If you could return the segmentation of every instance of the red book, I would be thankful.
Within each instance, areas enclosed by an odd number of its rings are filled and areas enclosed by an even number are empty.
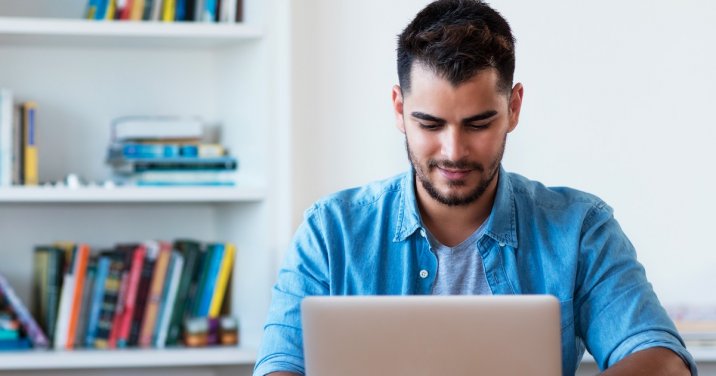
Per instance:
[[[124,311],[122,313],[122,317],[119,323],[117,343],[118,347],[125,347],[129,340],[132,319],[136,308],[137,293],[146,252],[144,245],[140,245],[134,250],[129,273],[129,279],[124,307]]]
[[[129,278],[129,273],[125,270],[122,274],[118,297],[117,300],[117,304],[108,338],[108,347],[112,349],[117,347],[117,340],[119,332],[119,324],[122,318],[122,313],[124,312],[125,296],[126,296]]]

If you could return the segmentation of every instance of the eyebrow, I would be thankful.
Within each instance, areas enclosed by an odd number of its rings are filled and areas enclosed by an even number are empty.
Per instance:
[[[495,110],[488,110],[488,111],[465,118],[462,121],[463,124],[489,119],[499,113]],[[416,111],[411,113],[411,116],[418,119],[429,121],[441,124],[445,124],[446,122],[445,120],[435,116],[421,112]]]

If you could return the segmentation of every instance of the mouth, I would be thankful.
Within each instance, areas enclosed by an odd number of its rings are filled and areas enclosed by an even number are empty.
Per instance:
[[[456,169],[437,167],[441,175],[450,180],[461,180],[467,177],[467,175],[473,170],[467,169]]]

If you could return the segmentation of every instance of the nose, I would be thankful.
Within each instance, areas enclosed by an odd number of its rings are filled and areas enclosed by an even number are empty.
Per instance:
[[[468,150],[466,142],[466,137],[463,133],[460,127],[447,126],[441,136],[442,148],[441,152],[444,158],[451,161],[459,161],[466,157]]]

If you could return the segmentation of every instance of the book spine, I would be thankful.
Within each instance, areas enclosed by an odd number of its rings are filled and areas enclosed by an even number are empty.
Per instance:
[[[38,323],[43,330],[47,333],[47,325],[46,321],[47,313],[47,290],[49,283],[48,279],[49,255],[48,249],[45,247],[36,247],[33,256],[33,300],[31,309],[33,316],[37,318]]]
[[[166,344],[166,340],[175,300],[183,266],[183,256],[178,252],[172,251],[170,263],[170,267],[167,273],[167,279],[165,285],[159,317],[159,321],[154,336],[154,343],[157,348],[164,348]]]
[[[125,308],[124,304],[126,297],[129,281],[129,273],[127,270],[123,270],[121,276],[121,281],[113,318],[111,328],[108,339],[108,348],[112,349],[116,348],[120,325]]]
[[[76,348],[85,346],[85,341],[87,330],[91,302],[93,295],[92,294],[96,278],[97,270],[97,259],[94,257],[90,257],[85,278],[84,287],[82,293],[82,299],[75,334],[74,347]]]
[[[212,250],[207,277],[203,288],[200,295],[201,297],[199,306],[195,316],[199,317],[204,317],[208,316],[212,297],[213,295],[217,277],[224,251],[224,245],[218,243],[211,246]]]
[[[84,289],[84,281],[86,273],[90,250],[88,245],[82,243],[78,248],[75,262],[74,273],[75,278],[73,283],[75,283],[71,305],[68,325],[67,340],[65,344],[65,349],[72,349],[74,346],[74,342],[76,334],[76,330],[82,298],[82,292]]]
[[[131,265],[129,273],[129,282],[125,304],[125,309],[119,326],[119,330],[117,342],[118,347],[122,348],[128,345],[130,335],[132,320],[134,316],[136,307],[138,291],[142,273],[146,251],[143,245],[139,245],[134,251],[132,257]]]
[[[11,91],[6,89],[0,89],[0,186],[8,186],[12,184],[12,175],[13,167],[12,160],[13,134],[13,96]]]
[[[24,167],[24,185],[37,185],[39,181],[38,170],[38,152],[36,138],[37,123],[36,119],[37,113],[37,104],[34,102],[27,102],[23,103],[24,121],[23,127],[24,131]]]
[[[181,328],[190,294],[192,280],[195,280],[199,263],[200,250],[200,246],[198,242],[190,241],[176,241],[175,246],[182,254],[185,262],[183,268],[176,298],[172,312],[172,316],[167,336],[166,345],[174,345],[178,343],[181,336]]]
[[[68,322],[70,312],[73,288],[74,286],[74,276],[68,273],[65,273],[63,279],[56,323],[55,328],[55,332],[53,344],[55,349],[60,350],[64,348],[67,338],[66,339],[67,334]]]
[[[152,6],[153,4],[150,20],[155,21],[161,20],[160,19],[163,2],[164,0],[154,0]]]
[[[209,317],[214,318],[219,316],[230,276],[232,272],[233,268],[236,249],[234,245],[228,242],[225,247],[216,284],[213,290],[213,297],[212,295],[209,311]]]
[[[105,285],[107,277],[109,273],[110,265],[110,259],[105,256],[101,256],[98,261],[96,278],[94,287],[92,293],[92,297],[87,326],[87,332],[85,338],[85,347],[95,347],[95,340],[100,314],[103,302]]]
[[[0,290],[17,316],[22,326],[34,347],[39,348],[45,348],[49,347],[49,340],[26,307],[15,293],[12,287],[2,274],[0,277]]]
[[[143,321],[139,337],[139,346],[143,347],[147,347],[151,346],[154,329],[156,325],[157,317],[161,302],[161,297],[166,277],[166,273],[171,253],[171,247],[167,247],[162,244],[155,266],[149,293],[147,300]]]
[[[217,3],[216,0],[204,0],[204,7],[202,11],[202,15],[201,20],[203,22],[215,22],[216,18]]]
[[[176,4],[175,0],[164,0],[162,15],[162,21],[167,22],[173,22],[175,18]]]
[[[55,330],[57,322],[58,312],[61,293],[62,289],[64,262],[64,252],[56,248],[49,248],[48,269],[47,308],[45,319],[47,327],[46,333],[49,338],[53,339],[55,335]]]
[[[102,349],[109,348],[109,340],[117,305],[117,301],[121,286],[123,263],[115,254],[110,263],[110,270],[105,282],[104,294],[98,324],[94,347]]]

